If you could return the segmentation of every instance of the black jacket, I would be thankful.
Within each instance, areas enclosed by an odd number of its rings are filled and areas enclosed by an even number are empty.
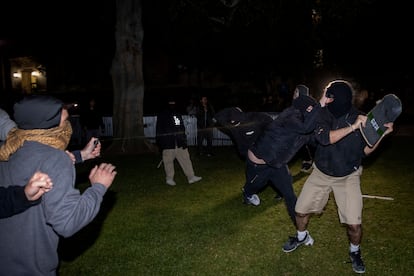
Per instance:
[[[361,114],[357,109],[351,108],[350,112],[337,119],[329,112],[327,108],[323,108],[319,115],[317,123],[317,127],[314,138],[316,140],[317,144],[314,160],[316,165],[319,170],[328,175],[336,177],[340,177],[348,175],[359,168],[365,155],[364,150],[366,144],[359,130],[356,130],[339,141],[334,144],[330,144],[329,131],[347,127],[354,122],[359,114]]]
[[[217,112],[214,118],[217,122],[218,129],[228,135],[232,139],[233,143],[237,146],[238,152],[241,158],[246,158],[248,149],[261,133],[268,124],[273,121],[272,117],[268,114],[264,112],[244,112],[240,109],[236,107],[228,107]]]
[[[8,217],[21,212],[32,206],[40,203],[41,199],[34,201],[29,201],[26,197],[24,190],[25,186],[10,186],[8,187],[0,187],[0,218]]]
[[[309,114],[308,112],[305,116],[299,110],[291,106],[282,111],[274,121],[267,125],[264,131],[257,139],[249,149],[259,158],[265,160],[268,165],[279,168],[287,164],[294,156],[298,152],[300,148],[308,142],[315,128],[317,115],[320,110],[320,106],[318,103]]]
[[[215,111],[213,107],[209,103],[207,106],[207,110],[205,110],[203,106],[199,106],[196,117],[197,119],[197,125],[198,129],[203,129],[210,128],[214,127],[215,123],[214,119],[213,119],[215,115]]]
[[[168,149],[173,149],[177,147],[187,148],[187,138],[184,123],[181,114],[172,110],[167,110],[157,115],[156,130],[156,142],[158,146],[161,150]]]

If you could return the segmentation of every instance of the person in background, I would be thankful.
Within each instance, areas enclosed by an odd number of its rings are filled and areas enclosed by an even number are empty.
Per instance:
[[[197,116],[198,109],[198,105],[196,103],[194,98],[192,96],[189,100],[189,103],[186,108],[187,115],[192,116]]]
[[[43,195],[41,203],[32,207],[21,213],[0,220],[0,265],[3,275],[56,275],[59,261],[57,251],[59,238],[73,235],[93,220],[99,211],[105,193],[112,183],[116,175],[115,167],[108,163],[102,163],[93,167],[89,174],[89,179],[92,185],[81,194],[79,190],[75,189],[76,174],[74,165],[72,160],[65,151],[71,136],[71,127],[68,121],[68,111],[64,109],[61,101],[49,96],[34,95],[26,97],[14,105],[14,118],[18,129],[12,129],[8,135],[6,142],[0,150],[0,160],[8,162],[0,162],[0,176],[3,181],[0,185],[7,188],[7,183],[15,183],[22,186],[37,170],[46,173],[53,181],[53,188]],[[20,229],[27,229],[24,236]]]
[[[313,139],[317,142],[314,158],[313,170],[305,182],[295,205],[296,235],[289,238],[282,248],[283,252],[292,252],[302,245],[313,245],[314,241],[307,229],[311,214],[318,214],[322,213],[328,201],[330,193],[333,192],[338,210],[339,221],[346,226],[347,234],[349,241],[349,255],[354,273],[365,273],[365,266],[361,256],[360,246],[362,239],[362,213],[363,203],[360,185],[362,170],[362,159],[374,151],[378,146],[379,142],[371,148],[367,145],[359,130],[361,124],[365,126],[367,118],[351,104],[354,93],[352,85],[346,80],[336,80],[329,83],[325,88],[320,102],[324,102],[326,107],[321,109]],[[384,124],[387,128],[382,138],[393,131],[393,123]]]
[[[214,118],[215,114],[214,107],[210,103],[207,96],[202,96],[200,100],[200,107],[198,108],[197,119],[197,135],[198,155],[202,155],[205,153],[207,157],[211,157],[213,155],[212,151],[213,131],[215,124]],[[206,147],[204,152],[204,139],[206,142]]]
[[[88,108],[84,109],[81,113],[80,118],[80,122],[84,131],[85,139],[85,141],[89,141],[93,137],[100,138],[101,134],[104,129],[104,125],[102,116],[97,107],[95,98],[90,98],[88,104]]]
[[[302,160],[302,162],[301,171],[307,173],[311,171],[312,169],[313,158],[314,150],[315,150],[314,146],[309,143],[307,144],[306,144],[299,150],[298,154]],[[300,84],[295,87],[295,89],[293,93],[293,100],[300,96],[301,95],[310,96],[309,88],[305,85],[304,84]]]
[[[172,186],[176,185],[174,178],[175,175],[174,162],[176,158],[187,178],[189,184],[195,183],[201,180],[202,178],[195,175],[187,144],[187,139],[186,132],[181,113],[177,109],[175,99],[168,100],[168,107],[157,115],[156,128],[156,143],[162,152],[162,164],[163,162],[166,178],[166,184]]]

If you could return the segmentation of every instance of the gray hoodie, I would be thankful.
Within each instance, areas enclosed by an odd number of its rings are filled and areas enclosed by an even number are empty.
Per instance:
[[[82,194],[75,187],[75,168],[70,158],[64,151],[33,141],[26,141],[23,146],[13,154],[7,162],[0,162],[0,178],[4,180],[0,182],[0,186],[15,185],[23,186],[36,170],[47,173],[53,181],[54,186],[50,191],[42,196],[42,202],[21,213],[8,218],[0,219],[0,275],[55,275],[58,267],[58,256],[57,252],[59,237],[70,237],[93,220],[98,213],[106,190],[105,185],[95,184],[86,189]]]
[[[0,110],[0,146],[2,142],[6,140],[7,136],[7,135],[11,129],[16,127],[16,123],[12,120],[10,118],[7,112],[1,109]]]

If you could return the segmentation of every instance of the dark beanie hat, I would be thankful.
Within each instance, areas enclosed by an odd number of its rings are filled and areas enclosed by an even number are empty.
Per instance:
[[[309,106],[313,106],[316,105],[316,100],[309,96],[303,95],[300,94],[299,97],[295,98],[292,103],[294,107],[294,108],[299,110],[303,113],[305,113]]]
[[[306,85],[300,84],[296,86],[296,88],[298,91],[299,95],[309,96],[309,89]]]
[[[50,96],[39,95],[35,95],[26,97],[14,105],[14,118],[18,128],[27,130],[34,129],[47,129],[55,127],[59,125],[60,123],[63,104],[60,100]]]
[[[347,81],[339,80],[335,80],[337,81],[330,82],[325,89],[325,93],[326,97],[334,99],[334,101],[328,104],[327,109],[337,118],[338,118],[346,114],[351,110],[352,104],[353,90],[351,85]]]

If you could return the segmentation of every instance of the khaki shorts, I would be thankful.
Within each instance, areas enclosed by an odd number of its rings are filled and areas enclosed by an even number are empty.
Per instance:
[[[338,208],[338,214],[340,222],[346,224],[362,224],[362,212],[363,204],[362,195],[360,187],[360,177],[362,173],[362,165],[359,169],[347,176],[341,177],[333,177],[322,173],[314,164],[314,168],[311,174],[306,181],[299,196],[295,207],[295,211],[301,214],[322,213],[328,201],[330,192],[333,192],[336,204]]]

